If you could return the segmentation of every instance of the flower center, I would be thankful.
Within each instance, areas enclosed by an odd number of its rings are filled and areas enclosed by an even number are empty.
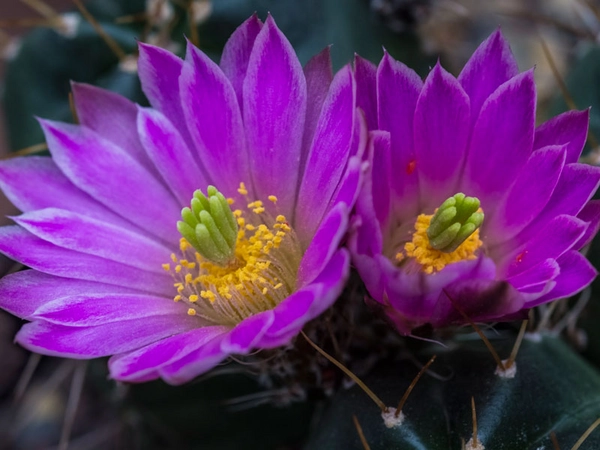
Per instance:
[[[208,197],[196,190],[190,207],[182,210],[183,221],[178,223],[178,228],[183,237],[180,241],[180,255],[171,254],[174,265],[164,263],[163,268],[174,276],[177,293],[173,300],[187,302],[189,315],[197,315],[212,323],[226,325],[235,325],[250,316],[275,307],[295,290],[297,272],[302,255],[296,235],[283,215],[278,215],[274,218],[268,213],[260,200],[248,203],[246,211],[239,209],[231,210],[232,199],[227,199],[212,186],[207,189]],[[242,182],[238,191],[245,196],[247,192]],[[276,203],[276,196],[268,196],[271,202]]]
[[[407,257],[414,258],[424,272],[430,274],[442,270],[446,265],[463,260],[471,260],[476,258],[476,252],[483,244],[479,237],[479,229],[484,219],[484,215],[480,208],[480,203],[478,199],[473,197],[467,197],[461,192],[443,202],[433,215],[419,214],[415,224],[415,231],[412,236],[412,240],[404,245],[404,252],[399,252],[396,256],[396,260],[400,262]]]

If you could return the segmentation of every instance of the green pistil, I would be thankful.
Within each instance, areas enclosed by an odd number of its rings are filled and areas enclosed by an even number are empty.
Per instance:
[[[225,197],[213,186],[208,186],[207,191],[208,198],[199,189],[194,192],[190,207],[183,208],[181,214],[183,221],[177,221],[177,227],[181,235],[206,259],[220,265],[226,265],[234,259],[238,228],[237,222]]]
[[[474,197],[467,197],[462,193],[458,193],[443,202],[434,215],[427,230],[427,234],[432,248],[449,253],[454,251],[481,226],[484,218],[484,214],[478,211],[480,206],[480,201]]]

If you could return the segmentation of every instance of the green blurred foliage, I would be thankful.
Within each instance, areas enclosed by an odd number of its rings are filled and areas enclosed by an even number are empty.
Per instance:
[[[35,29],[23,39],[22,46],[15,58],[8,65],[5,82],[6,86],[3,101],[11,148],[15,150],[43,142],[43,134],[34,116],[72,122],[72,116],[69,104],[70,80],[94,84],[113,90],[137,101],[143,100],[136,74],[125,73],[117,68],[118,59],[108,48],[89,23],[81,21],[75,39],[58,34],[55,30],[47,28]],[[136,32],[126,28],[105,24],[104,28],[123,48],[130,52],[135,50]]]

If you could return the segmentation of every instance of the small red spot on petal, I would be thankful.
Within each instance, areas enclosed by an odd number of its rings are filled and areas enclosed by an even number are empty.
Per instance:
[[[412,159],[407,165],[406,169],[406,173],[409,175],[413,173],[416,167],[416,160]]]
[[[518,263],[522,263],[524,256],[529,252],[526,250],[522,252],[516,257],[516,262]]]

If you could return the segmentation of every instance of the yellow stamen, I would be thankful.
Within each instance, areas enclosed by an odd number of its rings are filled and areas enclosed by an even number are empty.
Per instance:
[[[244,183],[242,182],[241,181],[239,188],[236,190],[242,195],[247,195],[248,193],[248,192]]]
[[[268,200],[275,204],[277,201],[278,200],[276,196],[272,195],[269,195],[268,198]]]
[[[196,314],[196,310],[192,308],[189,308],[187,312],[187,314],[191,316],[195,316]]]
[[[396,261],[401,261],[406,257],[414,258],[422,267],[422,269],[425,273],[430,274],[442,270],[446,265],[464,260],[472,260],[477,258],[476,252],[483,244],[479,237],[479,228],[470,236],[453,252],[444,252],[435,249],[430,246],[427,231],[433,215],[428,215],[420,214],[415,224],[415,231],[413,235],[412,240],[404,245],[404,253],[401,252],[396,255]]]

